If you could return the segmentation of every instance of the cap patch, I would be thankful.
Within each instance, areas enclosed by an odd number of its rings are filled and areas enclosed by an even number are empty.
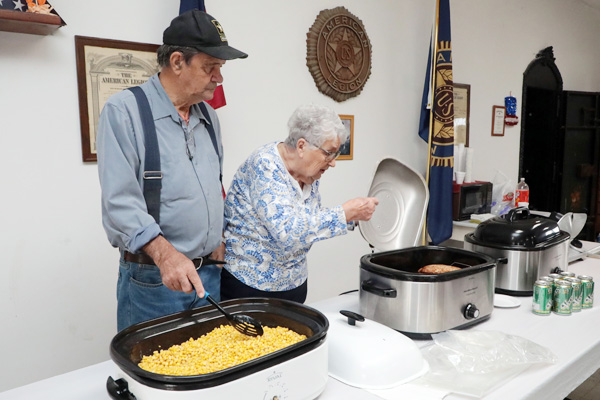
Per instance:
[[[213,19],[211,21],[217,30],[219,34],[221,41],[226,42],[227,42],[227,39],[225,35],[224,31],[222,27],[218,21]]]

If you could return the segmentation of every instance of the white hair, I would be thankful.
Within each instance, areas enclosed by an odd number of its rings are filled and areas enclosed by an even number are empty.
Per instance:
[[[299,107],[294,111],[288,122],[289,133],[284,143],[291,147],[295,147],[299,139],[303,138],[312,145],[319,147],[328,140],[338,137],[341,144],[345,143],[349,134],[345,128],[338,115],[330,108],[323,106],[312,104],[307,104]]]

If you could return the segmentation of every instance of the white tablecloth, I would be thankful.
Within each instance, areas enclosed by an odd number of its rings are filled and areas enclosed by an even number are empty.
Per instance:
[[[531,368],[486,396],[484,400],[507,400],[528,399],[561,400],[592,374],[600,367],[600,288],[594,292],[595,307],[567,317],[554,315],[546,316],[536,316],[531,311],[531,297],[522,297],[518,298],[522,303],[520,307],[509,309],[495,308],[490,319],[470,329],[495,330],[523,337],[551,349],[558,356],[558,363],[548,366]],[[54,400],[105,400],[109,398],[105,388],[106,378],[114,372],[115,365],[110,360],[95,365],[4,392],[0,394],[0,400]],[[328,385],[318,400],[381,400],[381,398],[363,390],[351,387],[329,378]],[[310,305],[321,310],[338,310],[343,308],[358,311],[358,297],[356,293],[324,300]],[[568,269],[580,274],[590,275],[600,282],[600,259],[588,258],[582,261],[571,264]],[[419,388],[409,385],[404,388],[399,399],[440,399],[439,391],[422,392]],[[444,399],[468,399],[457,395],[451,394]],[[417,341],[420,347],[428,345],[430,341]]]

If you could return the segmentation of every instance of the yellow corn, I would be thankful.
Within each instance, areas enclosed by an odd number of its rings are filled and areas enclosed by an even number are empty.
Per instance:
[[[230,325],[223,325],[197,339],[191,338],[180,345],[175,345],[165,350],[155,351],[152,355],[144,356],[139,364],[140,368],[152,372],[165,375],[201,375],[229,368],[286,347],[306,339],[306,337],[284,327],[263,327],[264,332],[262,336],[252,337],[241,334]]]

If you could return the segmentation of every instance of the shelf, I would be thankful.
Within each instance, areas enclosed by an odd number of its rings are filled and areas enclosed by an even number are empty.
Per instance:
[[[66,25],[59,15],[55,14],[41,14],[7,10],[0,10],[0,31],[42,35],[49,35],[62,26]]]

